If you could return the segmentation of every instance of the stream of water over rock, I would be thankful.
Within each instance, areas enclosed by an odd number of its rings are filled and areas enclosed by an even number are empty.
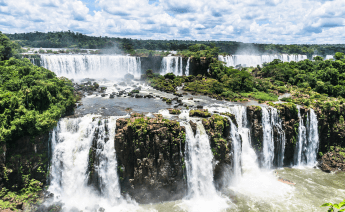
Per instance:
[[[165,109],[172,107],[163,102],[158,98],[146,99],[142,98],[138,99],[121,96],[117,96],[113,99],[101,97],[93,94],[82,99],[83,105],[76,110],[80,118],[65,118],[61,119],[52,134],[51,144],[52,154],[49,191],[55,195],[52,202],[62,204],[65,211],[93,211],[103,209],[107,211],[160,211],[164,212],[185,211],[327,211],[319,206],[325,202],[340,202],[345,195],[344,173],[330,174],[325,173],[311,167],[315,165],[319,142],[318,137],[318,123],[316,113],[311,109],[303,119],[299,110],[300,118],[296,146],[294,167],[283,167],[285,147],[285,136],[281,119],[276,109],[262,105],[262,110],[263,156],[259,157],[252,146],[251,126],[247,112],[247,105],[214,100],[208,97],[186,95],[180,100],[189,106],[202,105],[212,113],[228,112],[235,115],[237,127],[233,120],[229,119],[230,126],[231,150],[233,161],[232,167],[224,177],[223,181],[227,182],[226,187],[218,190],[213,179],[214,157],[211,150],[210,141],[200,118],[190,118],[188,110],[184,110],[180,116],[169,115]],[[116,121],[118,116],[127,114],[126,107],[131,107],[135,112],[154,113],[163,113],[165,118],[178,120],[186,129],[186,177],[188,189],[185,197],[177,201],[163,202],[155,204],[139,204],[127,196],[123,196],[119,182],[116,154],[114,147],[114,138],[116,131]],[[138,75],[138,58],[125,56],[121,59],[108,57],[109,70],[104,69],[97,75],[96,63],[99,59],[83,56],[70,56],[59,57],[46,56],[46,66],[60,76],[79,78],[91,77],[100,78],[105,77],[109,78],[99,82],[101,86],[107,87],[106,94],[141,87],[140,94],[150,94],[160,96],[167,96],[171,95],[155,90],[143,82],[135,81],[128,81],[121,85],[118,80],[111,81],[110,76],[123,76],[127,73]],[[93,147],[97,160],[93,169],[89,168],[90,151]],[[290,185],[280,182],[278,177],[290,180],[297,185]],[[195,136],[190,124],[189,120],[197,124]],[[97,173],[90,182],[90,169]],[[180,67],[172,67],[176,73],[182,73]],[[174,59],[176,64],[180,63],[180,58]],[[113,66],[111,61],[121,65]],[[274,146],[272,141],[276,141],[278,145]],[[245,104],[257,104],[253,101]],[[188,100],[192,96],[194,100]]]

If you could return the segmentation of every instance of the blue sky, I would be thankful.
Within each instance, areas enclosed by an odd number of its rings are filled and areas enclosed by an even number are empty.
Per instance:
[[[254,43],[281,43],[285,44],[298,43],[333,43],[345,43],[345,0],[220,0],[214,1],[204,0],[66,0],[0,0],[0,31],[7,33],[14,33],[38,31],[46,32],[68,30],[96,36],[125,37],[147,39],[213,40],[229,40]]]

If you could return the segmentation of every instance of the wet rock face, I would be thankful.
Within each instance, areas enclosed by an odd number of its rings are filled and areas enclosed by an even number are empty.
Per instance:
[[[247,109],[247,113],[248,121],[250,125],[250,127],[251,133],[250,131],[252,146],[256,152],[259,158],[259,161],[263,161],[261,160],[262,154],[261,155],[262,150],[263,140],[263,135],[262,116],[262,111],[261,107],[257,106],[248,106]]]
[[[327,172],[345,171],[345,148],[340,148],[336,147],[334,151],[329,152],[322,156],[318,165],[321,170]]]
[[[117,155],[118,167],[118,173],[120,177],[121,191],[127,193],[139,203],[153,203],[157,202],[181,199],[185,195],[187,187],[184,174],[185,172],[184,156],[185,148],[185,128],[180,126],[178,122],[165,120],[160,116],[151,119],[139,114],[132,114],[131,118],[117,120],[115,143],[115,147]]]
[[[283,106],[278,109],[282,122],[282,126],[285,133],[285,149],[283,165],[285,166],[289,166],[293,165],[295,146],[297,141],[298,125],[299,121],[297,112],[292,108],[288,106]],[[262,111],[261,107],[257,106],[248,106],[247,109],[248,119],[250,126],[251,132],[251,137],[252,145],[256,152],[258,156],[259,162],[263,161],[263,153],[262,155],[263,147],[263,136],[262,115]],[[274,155],[275,155],[273,163],[276,165],[278,164],[277,157],[280,153],[280,148],[278,143],[279,131],[276,127],[273,127],[273,133],[275,150]],[[306,123],[305,115],[310,111],[301,107],[301,117],[304,117],[304,123]]]
[[[343,106],[338,108],[332,107],[328,109],[323,108],[323,110],[319,109],[315,110],[316,113],[318,118],[318,124],[320,141],[320,145],[319,152],[323,152],[324,153],[330,151],[330,147],[332,146],[345,147],[345,142],[344,144],[345,136],[345,124],[344,120],[345,114],[345,107]]]
[[[31,138],[28,136],[23,137],[19,139],[14,140],[6,145],[5,144],[1,146],[0,167],[0,189],[5,187],[13,191],[19,191],[24,187],[25,183],[23,179],[23,175],[30,175],[30,177],[39,181],[42,187],[46,182],[46,178],[48,167],[49,158],[48,155],[49,154],[48,150],[49,132],[33,138]]]

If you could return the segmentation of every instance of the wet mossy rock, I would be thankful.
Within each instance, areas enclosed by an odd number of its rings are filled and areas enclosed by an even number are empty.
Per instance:
[[[209,110],[206,109],[202,109],[198,110],[190,110],[189,115],[189,116],[194,117],[199,117],[206,118],[211,117],[211,113],[207,111]]]
[[[40,199],[42,193],[41,191],[46,182],[48,174],[48,166],[49,162],[48,151],[49,132],[34,137],[26,136],[12,141],[11,143],[3,144],[0,148],[0,187],[2,190],[0,193],[0,197],[4,202],[8,209],[16,210],[17,209],[24,209],[28,205],[23,202],[32,203],[37,203]],[[13,196],[13,191],[17,195]]]
[[[168,109],[169,113],[170,114],[177,115],[181,114],[181,110],[179,109]]]
[[[118,173],[120,177],[120,181],[122,192],[129,193],[138,203],[149,203],[181,199],[185,194],[186,190],[185,171],[185,160],[184,156],[185,148],[185,128],[180,126],[179,122],[167,120],[157,115],[156,118],[148,118],[141,114],[132,114],[131,118],[122,118],[117,120],[115,142],[115,147],[117,155],[118,167]]]
[[[228,117],[229,117],[236,126],[238,129],[238,123],[237,123],[235,115],[228,112],[226,113],[221,113],[221,115]]]
[[[331,146],[331,151],[327,153],[322,156],[318,165],[320,169],[326,172],[332,172],[341,171],[345,171],[345,148]]]

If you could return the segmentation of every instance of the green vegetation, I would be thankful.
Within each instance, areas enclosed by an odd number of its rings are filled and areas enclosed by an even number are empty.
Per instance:
[[[181,110],[179,109],[167,109],[169,110],[169,114],[172,114],[177,115],[181,114]]]
[[[186,138],[184,132],[179,130],[180,128],[180,123],[176,121],[165,119],[160,115],[155,118],[151,118],[147,117],[142,114],[135,113],[130,115],[136,119],[128,119],[128,121],[127,125],[134,133],[133,137],[134,139],[133,143],[134,143],[137,148],[139,148],[139,143],[142,142],[146,141],[147,137],[151,135],[154,128],[152,128],[152,123],[154,123],[158,126],[165,128],[166,128],[165,134],[159,135],[166,138],[173,138],[174,141],[180,141],[184,143]]]
[[[11,58],[12,57],[17,57],[18,59],[18,55],[17,54],[21,52],[21,48],[17,43],[13,42],[6,36],[0,32],[0,61],[7,60]]]
[[[57,78],[55,74],[49,70],[32,65],[28,59],[18,59],[18,46],[10,41],[7,37],[0,33],[0,147],[0,153],[6,156],[6,164],[0,164],[2,172],[0,175],[3,185],[0,194],[0,209],[10,208],[14,210],[24,203],[36,203],[38,200],[38,195],[42,188],[43,183],[34,178],[36,177],[45,176],[47,168],[47,158],[45,154],[33,154],[32,158],[38,157],[38,167],[32,168],[30,164],[21,163],[28,159],[19,154],[15,155],[11,155],[12,151],[17,148],[18,143],[26,139],[17,140],[24,137],[29,137],[31,141],[34,141],[36,136],[42,135],[50,130],[56,125],[59,118],[74,107],[76,99],[72,82],[65,78]],[[16,185],[12,185],[13,177],[19,177],[16,180]],[[18,170],[12,168],[18,165],[18,161],[20,166]]]
[[[123,50],[132,54],[143,54],[147,55],[150,54],[149,50],[171,50],[183,52],[183,51],[187,50],[192,52],[199,49],[193,47],[195,44],[219,48],[219,52],[222,52],[223,55],[228,54],[234,54],[237,52],[242,50],[252,54],[270,54],[275,53],[298,54],[305,54],[311,57],[312,54],[325,55],[333,54],[336,52],[345,52],[345,45],[341,44],[317,45],[308,45],[304,44],[300,45],[294,44],[290,45],[274,44],[256,44],[231,41],[203,41],[181,40],[148,40],[124,38],[87,36],[77,32],[65,31],[67,32],[49,32],[47,33],[39,32],[7,34],[10,39],[15,40],[22,46],[41,48],[60,48],[64,47],[77,48],[88,48],[92,49],[109,48],[116,49],[112,47],[122,48]],[[163,55],[169,53],[155,53],[151,52],[152,55]],[[202,46],[199,50],[203,50]],[[186,55],[188,53],[180,53]]]
[[[338,204],[326,203],[319,207],[329,207],[328,212],[333,212],[336,210],[334,209],[339,209],[338,212],[340,212],[345,211],[345,198],[343,201]]]
[[[206,118],[207,117],[211,117],[211,113],[207,111],[209,110],[205,109],[202,109],[204,110],[191,110],[189,111],[189,115],[192,117],[196,116],[197,117],[202,117]]]
[[[56,124],[58,119],[70,108],[74,106],[75,100],[73,93],[73,86],[71,81],[65,78],[57,78],[55,74],[49,70],[32,65],[28,59],[21,60],[12,58],[8,60],[0,62],[0,142],[9,142],[13,139],[23,136],[36,136],[53,128]]]

